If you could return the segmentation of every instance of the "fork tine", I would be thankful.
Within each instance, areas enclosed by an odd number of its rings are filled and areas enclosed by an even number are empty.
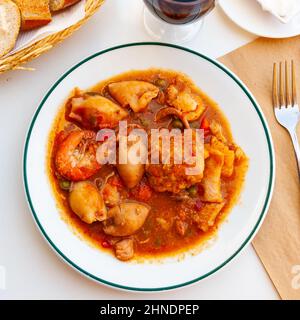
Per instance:
[[[282,68],[282,62],[280,62],[279,69],[279,91],[280,107],[287,105],[285,103],[284,84],[284,80]]]
[[[277,70],[277,66],[275,62],[273,65],[273,104],[274,108],[279,108],[279,104],[278,89],[278,85]]]
[[[294,60],[292,60],[291,68],[292,76],[292,93],[293,105],[297,104],[297,100],[296,83],[296,78],[295,71]]]
[[[291,106],[292,104],[292,102],[290,90],[290,84],[289,75],[288,64],[286,60],[285,62],[285,82],[286,98],[286,106]]]

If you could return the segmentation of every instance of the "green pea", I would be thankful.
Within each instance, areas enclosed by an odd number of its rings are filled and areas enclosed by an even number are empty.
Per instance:
[[[164,88],[168,85],[167,84],[166,80],[162,79],[158,79],[155,81],[155,85],[159,87]]]
[[[172,127],[175,128],[181,129],[183,128],[183,124],[181,120],[180,119],[176,119],[172,121]]]
[[[59,185],[62,190],[69,191],[71,184],[71,182],[66,180],[60,180],[59,183]]]
[[[195,197],[198,193],[197,187],[196,186],[192,186],[186,190],[188,191],[188,192],[191,197]]]

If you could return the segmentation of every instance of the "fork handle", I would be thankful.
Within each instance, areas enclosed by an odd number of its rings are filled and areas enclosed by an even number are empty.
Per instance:
[[[289,130],[289,133],[291,137],[291,139],[293,143],[295,153],[296,157],[298,170],[299,178],[300,180],[300,149],[297,135],[296,130]]]

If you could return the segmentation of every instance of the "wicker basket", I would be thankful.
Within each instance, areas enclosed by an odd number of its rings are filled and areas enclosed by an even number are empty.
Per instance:
[[[37,57],[46,52],[69,36],[75,31],[91,17],[102,4],[103,4],[104,0],[87,0],[85,10],[85,17],[74,25],[68,28],[56,33],[46,37],[19,51],[7,57],[0,59],[0,74],[4,72],[9,70],[22,69],[27,69],[21,66],[21,65]]]

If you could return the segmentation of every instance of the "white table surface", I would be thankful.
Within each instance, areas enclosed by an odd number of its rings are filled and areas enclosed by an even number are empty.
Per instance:
[[[0,178],[0,273],[0,280],[5,275],[5,288],[0,288],[0,299],[200,299],[278,299],[278,296],[251,244],[230,264],[213,276],[195,285],[174,291],[158,293],[143,293],[125,292],[103,286],[86,278],[72,269],[56,256],[43,238],[34,223],[27,205],[23,189],[22,176],[22,159],[24,139],[33,114],[43,96],[56,79],[67,69],[85,57],[95,52],[115,45],[132,42],[151,41],[142,24],[143,0],[107,0],[97,14],[84,26],[71,37],[57,47],[27,65],[35,68],[35,72],[15,71],[0,75],[0,115],[1,119],[0,134]],[[236,26],[218,8],[206,18],[204,27],[196,38],[185,46],[213,57],[218,57],[253,40],[255,37],[243,31]]]

